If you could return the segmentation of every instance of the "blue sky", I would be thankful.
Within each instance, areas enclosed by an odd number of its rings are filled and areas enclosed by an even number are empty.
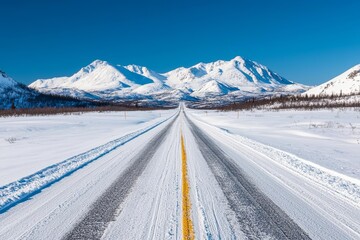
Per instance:
[[[180,66],[188,67],[199,62],[208,62],[221,59],[228,60],[238,55],[259,62],[290,80],[310,85],[315,85],[326,81],[360,62],[360,19],[359,15],[360,1],[352,0],[319,0],[287,1],[283,0],[257,1],[202,1],[178,1],[172,0],[140,1],[128,0],[121,1],[99,0],[76,1],[68,0],[55,1],[35,0],[0,0],[0,68],[16,80],[27,84],[39,78],[45,78],[70,75],[96,59],[106,60],[112,63],[144,65],[158,72],[165,72]]]

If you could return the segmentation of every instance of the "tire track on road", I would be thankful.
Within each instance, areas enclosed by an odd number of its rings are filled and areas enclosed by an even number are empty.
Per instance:
[[[241,229],[249,239],[261,239],[265,238],[278,239],[311,239],[288,215],[275,204],[252,183],[244,172],[204,133],[184,114],[191,130],[194,135],[200,150],[224,193],[228,201],[230,208],[234,211]]]
[[[148,143],[136,156],[132,161],[131,165],[126,169],[124,171],[118,178],[92,205],[89,211],[84,217],[63,239],[67,240],[74,239],[101,239],[102,236],[105,230],[111,221],[114,221],[119,212],[119,208],[126,198],[132,188],[135,184],[138,178],[142,173],[165,138],[177,117],[177,115],[167,126],[152,139]]]

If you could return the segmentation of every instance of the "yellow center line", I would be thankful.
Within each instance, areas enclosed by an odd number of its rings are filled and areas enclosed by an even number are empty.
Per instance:
[[[186,240],[190,240],[195,239],[194,235],[193,224],[191,220],[191,213],[190,215],[191,210],[190,189],[187,171],[187,159],[184,140],[182,133],[181,134],[181,144],[182,166],[182,227],[183,239]]]

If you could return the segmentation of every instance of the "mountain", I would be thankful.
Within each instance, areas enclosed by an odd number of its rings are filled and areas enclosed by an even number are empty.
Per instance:
[[[99,96],[116,92],[123,93],[128,93],[132,88],[150,83],[154,83],[154,81],[141,75],[132,72],[121,66],[111,66],[107,61],[96,60],[73,75],[69,77],[62,77],[49,79],[45,80],[41,79],[36,81],[29,85],[30,88],[36,89],[41,92],[54,93],[54,92],[59,94],[63,91],[65,94],[69,94],[73,96],[82,97],[86,98],[90,96]]]
[[[318,95],[324,96],[339,95],[360,94],[360,63],[336,77],[332,79],[325,83],[310,89],[303,94],[319,96]]]
[[[11,108],[13,104],[17,108],[47,107],[58,107],[81,106],[90,106],[92,103],[85,102],[77,99],[42,94],[34,90],[27,87],[27,86],[17,82],[11,78],[6,75],[4,71],[0,71],[0,109],[7,109]]]
[[[0,71],[0,109],[7,109],[11,107],[14,102],[15,107],[16,106],[24,107],[23,106],[27,105],[29,99],[30,99],[36,96],[36,93],[26,87],[26,86],[19,83],[15,81],[11,78],[6,75],[4,71]]]
[[[229,61],[218,61],[210,63],[200,63],[188,68],[181,67],[166,73],[158,73],[145,67],[132,64],[127,66],[113,65],[105,61],[97,60],[83,68],[72,76],[49,79],[40,79],[29,85],[29,87],[44,93],[53,93],[87,99],[100,99],[116,101],[130,100],[161,101],[177,101],[181,100],[196,101],[207,99],[220,98],[224,100],[275,94],[289,94],[303,92],[307,87],[290,81],[289,81],[260,64],[240,57],[237,57]]]
[[[238,56],[229,61],[225,61],[221,60],[209,63],[200,63],[188,68],[179,68],[164,74],[167,78],[166,83],[170,86],[185,91],[189,91],[192,96],[203,96],[212,95],[218,91],[221,95],[232,93],[235,96],[244,96],[256,94],[271,94],[279,92],[283,92],[284,87],[289,86],[294,86],[287,89],[285,93],[299,92],[306,90],[306,86],[294,83],[282,77],[276,73],[268,69],[267,67],[250,60]],[[213,91],[215,87],[217,90]]]

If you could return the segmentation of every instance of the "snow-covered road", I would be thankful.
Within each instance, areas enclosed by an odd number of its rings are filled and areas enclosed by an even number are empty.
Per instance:
[[[358,180],[309,162],[289,153],[232,133],[203,121],[200,116],[183,108],[153,119],[147,124],[132,128],[132,132],[109,139],[105,143],[112,146],[104,152],[98,154],[104,144],[90,148],[98,150],[87,163],[79,168],[77,164],[67,172],[60,166],[61,162],[49,165],[57,167],[55,171],[45,171],[38,169],[32,174],[22,176],[23,181],[10,182],[0,188],[0,199],[6,199],[14,191],[31,193],[29,197],[13,197],[9,199],[15,203],[0,212],[0,239],[182,239],[343,239],[360,239],[360,184]],[[53,176],[56,171],[55,181],[41,185],[43,177]],[[81,155],[79,151],[74,157]]]

